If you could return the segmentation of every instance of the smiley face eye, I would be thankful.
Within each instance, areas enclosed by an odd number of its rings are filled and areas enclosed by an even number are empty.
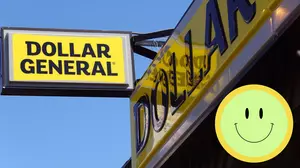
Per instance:
[[[260,119],[264,118],[263,117],[263,109],[261,108],[260,107],[259,114]]]
[[[246,107],[245,114],[246,119],[250,118],[249,117],[249,109],[247,108]]]

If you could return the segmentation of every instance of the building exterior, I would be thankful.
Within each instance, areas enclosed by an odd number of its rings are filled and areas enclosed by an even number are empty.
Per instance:
[[[142,78],[137,84],[136,88],[131,97],[131,112],[132,156],[123,167],[141,168],[148,167],[178,167],[197,168],[208,167],[212,168],[269,167],[300,167],[298,160],[300,153],[300,145],[297,145],[299,134],[298,117],[299,109],[300,82],[298,78],[300,58],[297,54],[299,47],[297,40],[300,36],[299,6],[300,0],[266,0],[254,1],[242,0],[236,3],[236,1],[210,0],[206,1],[194,0],[191,5],[176,27],[172,35],[153,61]],[[293,112],[294,120],[294,129],[292,138],[286,149],[277,157],[269,161],[253,165],[239,161],[230,156],[220,145],[216,136],[214,125],[216,110],[220,102],[231,90],[246,84],[260,84],[268,86],[279,92],[288,102]]]

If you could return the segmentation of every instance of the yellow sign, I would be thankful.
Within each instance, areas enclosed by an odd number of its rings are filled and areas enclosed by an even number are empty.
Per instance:
[[[130,40],[132,32],[102,31],[87,30],[51,29],[19,28],[8,27],[10,28],[3,27],[2,32],[3,52],[2,56],[3,78],[2,94],[41,95],[87,96],[122,97],[129,97],[134,87],[134,83],[135,79],[133,63],[133,57]]]
[[[215,127],[217,138],[224,149],[232,156],[239,160],[250,163],[255,163],[264,162],[274,158],[284,150],[288,144],[291,138],[293,130],[293,115],[288,103],[278,92],[266,86],[250,84],[252,85],[245,85],[235,89],[224,98],[218,108],[215,120]]]
[[[40,35],[22,34],[12,34],[12,70],[13,81],[67,81],[90,82],[125,83],[123,42],[121,37],[85,37],[63,36]]]
[[[175,34],[169,39],[167,43],[158,54],[153,62],[137,85],[135,90],[131,97],[131,115],[132,149],[132,167],[146,167],[178,127],[186,118],[190,113],[192,108],[202,99],[205,92],[239,52],[249,41],[252,37],[268,19],[280,3],[280,0],[218,0],[208,0],[199,5],[199,1],[194,1],[189,10],[175,30]]]

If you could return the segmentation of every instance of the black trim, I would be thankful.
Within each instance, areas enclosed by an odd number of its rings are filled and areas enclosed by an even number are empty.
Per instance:
[[[139,46],[135,45],[133,45],[132,48],[134,52],[145,57],[153,60],[157,54],[156,52],[151,50],[144,47]]]
[[[164,30],[150,33],[144,34],[139,34],[131,38],[131,41],[133,52],[145,57],[153,60],[156,57],[157,53],[158,52],[155,52],[146,48],[140,46],[145,44],[148,46],[151,44],[148,44],[153,42],[149,41],[144,41],[146,40],[163,37],[170,36],[171,36],[174,30],[175,29],[166,29],[168,30]],[[166,44],[164,43],[166,42],[161,42],[160,40],[159,45],[160,47]]]
[[[115,90],[81,90],[61,89],[39,89],[27,88],[29,89],[21,88],[3,88],[2,91],[1,95],[26,96],[54,96],[73,97],[105,97],[112,98],[116,97],[121,98],[127,98],[131,96],[132,90],[121,91]]]
[[[132,164],[131,163],[131,158],[129,158],[121,168],[131,168]]]
[[[172,34],[174,30],[175,29],[166,29],[168,30],[164,30],[150,33],[144,34],[140,34],[136,36],[132,37],[133,44],[134,43],[142,41],[146,41],[145,40],[157,38],[164,37],[172,35]]]

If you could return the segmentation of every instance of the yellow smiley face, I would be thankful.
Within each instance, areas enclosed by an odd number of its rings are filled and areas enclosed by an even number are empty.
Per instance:
[[[246,85],[234,90],[225,97],[218,108],[215,121],[215,127],[217,136],[219,141],[225,150],[231,155],[237,159],[246,162],[254,163],[267,161],[275,157],[285,149],[291,137],[293,129],[293,118],[291,110],[285,99],[276,91],[268,87],[260,85]]]

